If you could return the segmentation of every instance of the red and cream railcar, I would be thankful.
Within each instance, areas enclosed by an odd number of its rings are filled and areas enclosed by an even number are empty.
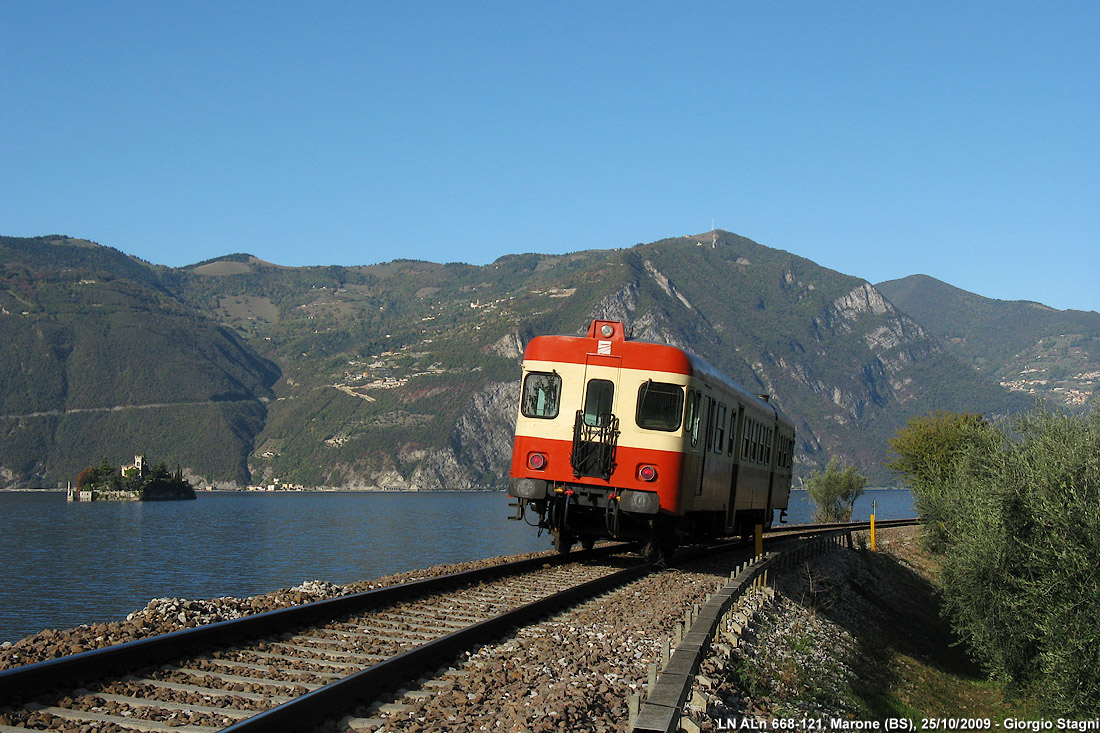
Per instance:
[[[693,354],[668,345],[626,339],[621,321],[593,321],[586,337],[542,336],[532,339],[523,354],[521,394],[510,474],[510,494],[518,499],[520,517],[537,514],[537,526],[550,530],[559,551],[566,552],[578,540],[587,547],[601,537],[642,540],[650,557],[661,557],[685,537],[747,533],[755,523],[770,526],[774,511],[787,509],[794,447],[794,424],[765,397],[753,395]]]

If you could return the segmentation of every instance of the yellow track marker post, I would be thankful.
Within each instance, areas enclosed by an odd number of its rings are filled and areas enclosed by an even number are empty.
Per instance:
[[[876,539],[875,516],[875,512],[877,508],[877,500],[872,500],[872,512],[870,516],[870,542],[872,551],[876,551]]]

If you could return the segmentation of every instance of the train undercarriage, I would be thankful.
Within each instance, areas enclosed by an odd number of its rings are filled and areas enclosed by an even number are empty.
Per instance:
[[[515,482],[511,493],[517,497],[517,512],[513,519],[522,520],[552,534],[554,549],[565,555],[578,543],[586,550],[602,539],[636,542],[642,555],[649,561],[658,562],[670,559],[676,547],[705,538],[728,535],[724,512],[699,512],[676,516],[660,512],[657,494],[650,492],[626,491],[580,484],[569,484],[530,486],[530,480]],[[748,535],[756,523],[764,523],[764,512],[743,512],[732,534]],[[626,507],[638,508],[644,511],[632,511]]]
[[[640,542],[647,557],[653,559],[669,554],[675,546],[675,522],[659,513],[659,499],[655,493],[592,486],[581,484],[550,484],[529,479],[515,482],[511,493],[518,499],[516,519],[520,519],[552,534],[555,549],[565,554],[577,543],[589,550],[600,538]]]

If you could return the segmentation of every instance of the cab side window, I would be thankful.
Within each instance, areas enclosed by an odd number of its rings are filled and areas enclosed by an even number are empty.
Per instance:
[[[690,433],[690,441],[692,446],[697,445],[699,437],[701,393],[694,390],[689,390],[688,395],[687,414],[685,420],[685,427]]]
[[[557,417],[559,411],[561,387],[561,377],[557,373],[529,372],[524,380],[521,402],[521,412],[526,417],[550,419]]]
[[[646,429],[667,431],[671,432],[679,429],[683,412],[684,391],[682,386],[648,380],[639,387],[636,422],[639,427]]]

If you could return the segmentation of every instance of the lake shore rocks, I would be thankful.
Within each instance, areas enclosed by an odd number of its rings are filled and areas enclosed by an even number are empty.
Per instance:
[[[130,613],[124,620],[82,625],[65,630],[47,629],[16,641],[0,643],[0,670],[37,662],[183,629],[353,593],[534,557],[553,555],[551,550],[544,552],[450,564],[392,574],[375,579],[339,585],[320,580],[311,580],[291,588],[284,588],[265,594],[242,598],[230,597],[196,600],[177,598],[154,598],[143,608]]]

